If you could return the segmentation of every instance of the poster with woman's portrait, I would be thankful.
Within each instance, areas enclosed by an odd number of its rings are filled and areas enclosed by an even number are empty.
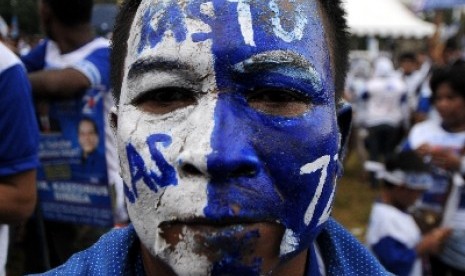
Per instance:
[[[41,161],[41,166],[38,172],[38,188],[41,206],[45,219],[100,226],[112,226],[113,222],[111,205],[112,206],[108,183],[107,166],[105,154],[105,128],[106,120],[104,116],[102,96],[104,92],[96,89],[90,89],[80,100],[48,101],[44,100],[36,102],[37,119],[40,127],[41,136],[39,156]]]

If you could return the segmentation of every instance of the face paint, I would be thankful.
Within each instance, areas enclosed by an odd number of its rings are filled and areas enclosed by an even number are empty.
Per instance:
[[[130,217],[142,242],[151,252],[169,265],[179,274],[237,273],[247,271],[258,274],[267,260],[257,252],[255,259],[243,254],[271,237],[278,243],[276,254],[283,260],[309,247],[329,214],[334,191],[339,143],[329,54],[317,5],[315,1],[254,1],[234,0],[209,2],[197,0],[183,2],[143,0],[137,12],[130,33],[119,110],[117,135]],[[205,254],[204,244],[209,248],[221,248],[215,256]],[[238,245],[236,251],[226,250],[223,244]],[[174,228],[179,234],[167,243]]]

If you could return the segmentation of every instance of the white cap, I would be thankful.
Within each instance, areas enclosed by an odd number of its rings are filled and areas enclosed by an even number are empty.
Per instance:
[[[406,172],[401,170],[387,171],[383,163],[372,161],[365,161],[364,166],[367,171],[374,172],[376,176],[376,178],[381,179],[398,186],[404,186],[411,189],[422,190],[426,190],[430,188],[433,183],[433,179],[430,173],[426,172],[418,172],[408,171]]]
[[[426,190],[430,188],[433,183],[433,179],[430,173],[424,172],[404,172],[400,170],[389,171],[383,170],[385,171],[379,171],[377,175],[378,178],[388,181],[388,182],[398,186],[404,186],[411,189],[420,190]]]
[[[373,76],[376,77],[387,77],[392,75],[395,71],[393,63],[389,58],[383,56],[378,58],[375,61],[374,68],[374,72]]]

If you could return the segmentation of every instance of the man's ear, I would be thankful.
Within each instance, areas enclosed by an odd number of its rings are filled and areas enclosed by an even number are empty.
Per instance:
[[[118,115],[117,114],[118,110],[116,106],[114,106],[110,109],[109,116],[109,122],[112,129],[114,133],[115,135],[116,133],[118,119]]]
[[[339,169],[339,174],[342,175],[343,168],[342,162],[345,156],[346,151],[349,138],[351,130],[352,116],[352,110],[351,105],[344,101],[338,102],[337,111],[337,119],[339,130],[341,136],[340,147],[338,153],[339,159],[338,157]]]

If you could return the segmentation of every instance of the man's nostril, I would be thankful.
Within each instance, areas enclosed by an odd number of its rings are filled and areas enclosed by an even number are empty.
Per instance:
[[[189,175],[200,175],[202,174],[200,170],[191,164],[186,164],[182,166],[181,170],[185,173]]]
[[[256,175],[257,174],[257,170],[251,166],[242,166],[232,171],[229,175],[229,177],[235,178],[242,177],[252,177]]]

